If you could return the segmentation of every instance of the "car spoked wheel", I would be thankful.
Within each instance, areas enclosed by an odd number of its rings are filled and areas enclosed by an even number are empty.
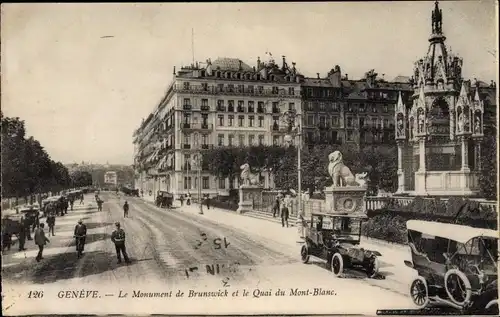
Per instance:
[[[331,270],[334,275],[334,276],[339,277],[342,275],[343,271],[343,267],[344,265],[342,256],[338,253],[335,253],[332,257],[331,262],[330,260]]]
[[[419,275],[412,283],[410,287],[410,295],[414,304],[418,306],[419,308],[423,308],[427,306],[429,302],[428,289],[427,283],[425,279]]]
[[[374,257],[376,258],[373,258],[373,262],[372,262],[368,265],[367,272],[368,277],[373,278],[377,276],[378,274],[380,265],[379,262],[378,258]]]
[[[310,258],[309,251],[307,245],[303,245],[301,249],[301,261],[305,264],[307,264],[308,263]]]
[[[445,280],[445,287],[448,297],[456,304],[462,306],[469,302],[472,294],[471,285],[469,280],[464,273],[456,269],[450,269],[445,275],[444,282]]]

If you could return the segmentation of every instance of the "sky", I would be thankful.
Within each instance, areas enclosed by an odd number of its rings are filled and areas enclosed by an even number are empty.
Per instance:
[[[296,61],[298,70],[307,76],[315,77],[318,72],[323,76],[337,64],[350,79],[360,78],[372,68],[389,80],[399,75],[412,76],[414,61],[426,55],[431,27],[431,12],[435,3],[424,1],[405,2],[237,3],[113,4],[1,4],[1,30],[2,110],[6,116],[19,117],[25,121],[28,135],[35,136],[54,160],[66,163],[82,162],[133,164],[132,133],[158,104],[172,79],[173,67],[192,64],[192,32],[194,28],[194,60],[204,62],[207,58],[228,57],[239,58],[251,66],[256,65],[257,57],[265,58],[265,52],[270,51],[279,61],[284,54],[289,62]],[[447,38],[447,45],[464,60],[464,78],[479,78],[487,82],[497,79],[498,66],[496,0],[478,1],[448,1],[439,3],[443,13],[443,30]]]

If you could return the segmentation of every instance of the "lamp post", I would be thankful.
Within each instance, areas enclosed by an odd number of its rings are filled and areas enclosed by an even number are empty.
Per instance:
[[[298,214],[299,219],[303,219],[302,200],[302,194],[301,181],[302,177],[301,164],[301,158],[302,132],[301,128],[300,115],[294,110],[287,110],[283,115],[283,120],[286,125],[287,129],[287,133],[285,136],[285,141],[288,146],[295,138],[297,149],[297,160],[298,182]],[[302,233],[303,226],[301,226],[300,231],[301,237],[303,237],[303,231]]]
[[[202,157],[201,152],[198,152],[193,160],[192,165],[196,168],[198,176],[198,180],[197,184],[198,190],[199,210],[200,208],[199,214],[203,215],[202,199],[201,194],[201,183],[202,183],[201,179],[202,161]]]

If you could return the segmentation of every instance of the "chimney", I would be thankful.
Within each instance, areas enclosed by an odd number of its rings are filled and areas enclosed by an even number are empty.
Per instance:
[[[241,72],[242,68],[242,62],[243,61],[239,60],[239,69]]]
[[[175,77],[176,73],[176,68],[174,65],[173,70],[173,74]]]
[[[346,72],[345,77],[345,79],[348,80],[348,74]]]
[[[317,79],[320,79],[320,73],[317,73]]]
[[[261,64],[260,57],[258,57],[257,62],[257,69],[260,69]],[[255,67],[254,68],[255,70]]]
[[[283,55],[282,57],[283,63],[282,68],[285,69],[286,65],[286,56]]]

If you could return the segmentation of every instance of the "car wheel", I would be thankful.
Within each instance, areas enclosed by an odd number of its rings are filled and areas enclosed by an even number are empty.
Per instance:
[[[371,278],[373,278],[378,274],[380,265],[378,258],[375,257],[373,262],[369,264],[367,271],[368,276]]]
[[[330,262],[331,270],[334,275],[334,276],[339,277],[343,273],[343,269],[344,263],[341,254],[337,253],[335,253],[332,257]]]
[[[309,249],[308,249],[307,245],[303,245],[301,249],[301,261],[305,264],[307,264],[309,261],[310,257],[309,253]]]
[[[410,290],[410,295],[414,304],[418,306],[419,308],[423,308],[427,306],[429,302],[429,294],[428,289],[427,282],[423,277],[419,276],[411,283]]]
[[[469,280],[464,273],[456,269],[452,269],[447,271],[444,278],[445,288],[447,294],[450,300],[454,303],[461,306],[469,302],[472,294],[471,285]]]

